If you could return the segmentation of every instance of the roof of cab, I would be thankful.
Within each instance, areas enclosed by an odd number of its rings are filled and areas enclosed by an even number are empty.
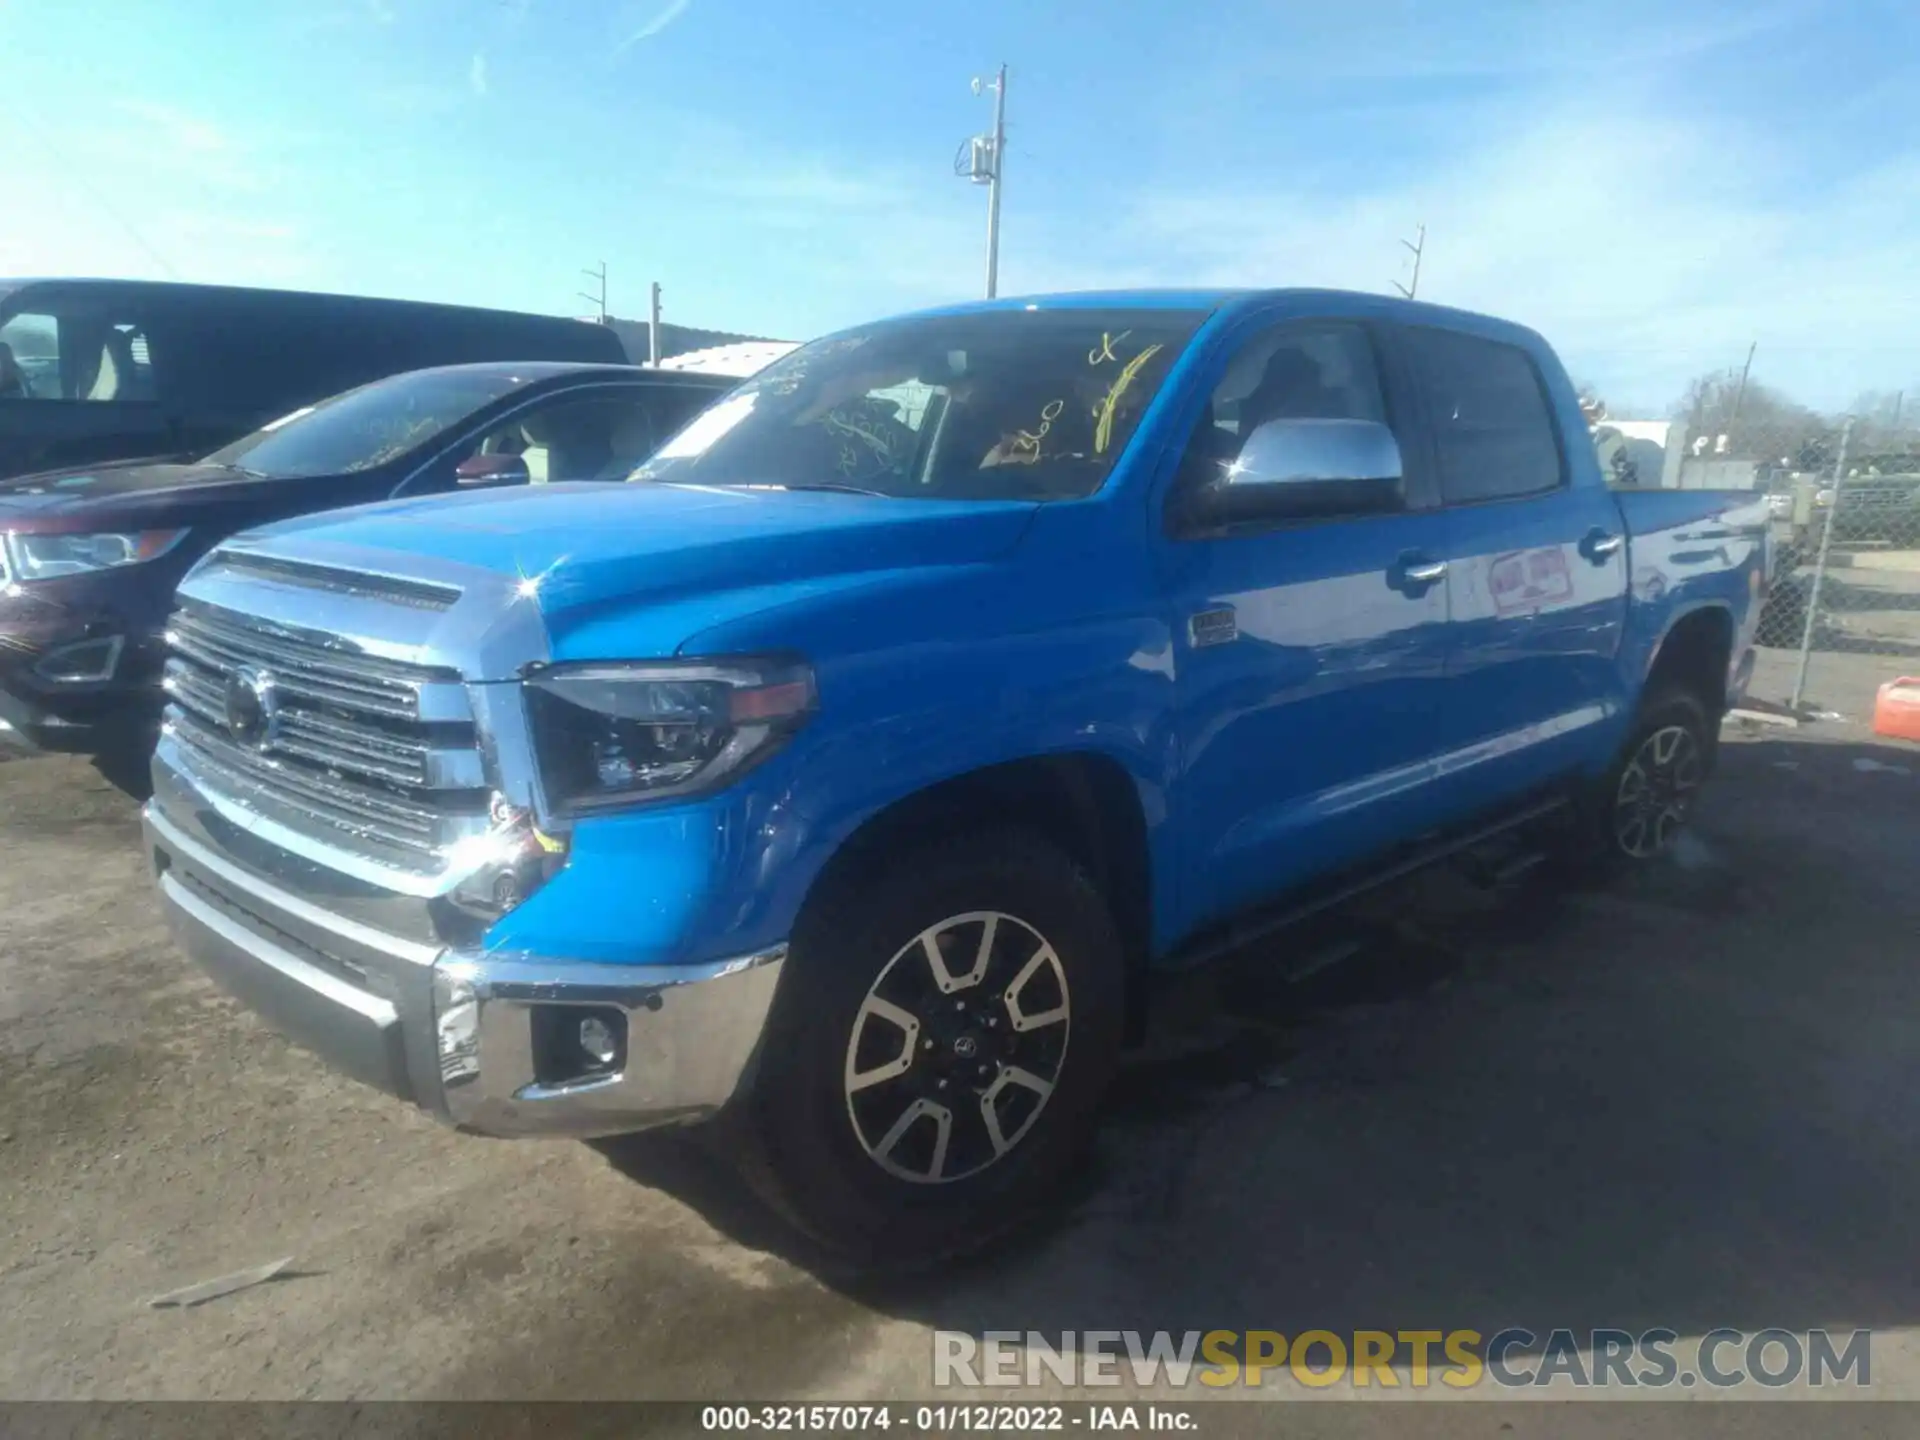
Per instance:
[[[1543,344],[1539,336],[1523,325],[1483,314],[1378,293],[1311,287],[1095,290],[1016,296],[956,303],[916,312],[916,317],[1027,310],[1144,309],[1199,311],[1215,314],[1289,302],[1309,308],[1316,301],[1356,314]]]
[[[1048,293],[959,302],[915,312],[918,316],[1000,311],[1095,309],[1147,309],[1211,311],[1260,292],[1247,289],[1164,289],[1096,290]]]

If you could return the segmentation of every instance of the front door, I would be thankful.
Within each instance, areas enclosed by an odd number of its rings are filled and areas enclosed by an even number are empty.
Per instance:
[[[1174,809],[1191,890],[1182,896],[1182,917],[1190,931],[1363,857],[1425,827],[1427,763],[1436,748],[1447,655],[1447,592],[1440,562],[1444,517],[1433,504],[1424,464],[1367,326],[1313,321],[1254,328],[1222,358],[1207,407],[1196,424],[1179,484],[1199,483],[1208,466],[1232,462],[1244,437],[1267,419],[1333,418],[1377,421],[1395,428],[1408,469],[1408,511],[1258,526],[1237,532],[1168,537],[1163,564],[1175,616],[1177,723],[1181,770]]]

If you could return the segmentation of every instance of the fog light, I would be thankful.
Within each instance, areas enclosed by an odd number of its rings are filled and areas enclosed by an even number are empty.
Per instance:
[[[627,1016],[619,1007],[552,1004],[533,1007],[530,1038],[535,1081],[542,1085],[559,1087],[604,1081],[622,1074],[626,1068],[628,1036]]]
[[[580,1046],[585,1055],[597,1065],[603,1067],[611,1066],[618,1054],[617,1038],[608,1022],[597,1016],[591,1016],[580,1023],[578,1036]]]

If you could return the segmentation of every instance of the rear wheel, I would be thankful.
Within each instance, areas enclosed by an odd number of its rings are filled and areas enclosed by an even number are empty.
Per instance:
[[[1697,794],[1712,768],[1714,753],[1713,734],[1705,707],[1691,691],[1668,689],[1650,694],[1612,769],[1588,797],[1582,835],[1589,857],[1620,865],[1639,865],[1664,854],[1690,819]]]
[[[1106,905],[1082,870],[1054,846],[1025,833],[986,833],[856,867],[802,916],[750,1101],[748,1173],[759,1190],[794,1224],[847,1261],[896,1267],[929,1264],[977,1248],[1021,1223],[1070,1167],[1091,1133],[1095,1111],[1119,1053],[1123,1004],[1121,951]]]

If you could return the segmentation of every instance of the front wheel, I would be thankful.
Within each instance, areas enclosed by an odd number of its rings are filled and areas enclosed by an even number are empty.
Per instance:
[[[984,833],[853,867],[807,910],[796,934],[750,1101],[748,1177],[790,1221],[844,1259],[899,1267],[931,1263],[977,1248],[1019,1224],[1068,1170],[1091,1134],[1095,1110],[1116,1063],[1123,1025],[1122,951],[1105,902],[1082,870],[1056,847],[1025,833]]]

